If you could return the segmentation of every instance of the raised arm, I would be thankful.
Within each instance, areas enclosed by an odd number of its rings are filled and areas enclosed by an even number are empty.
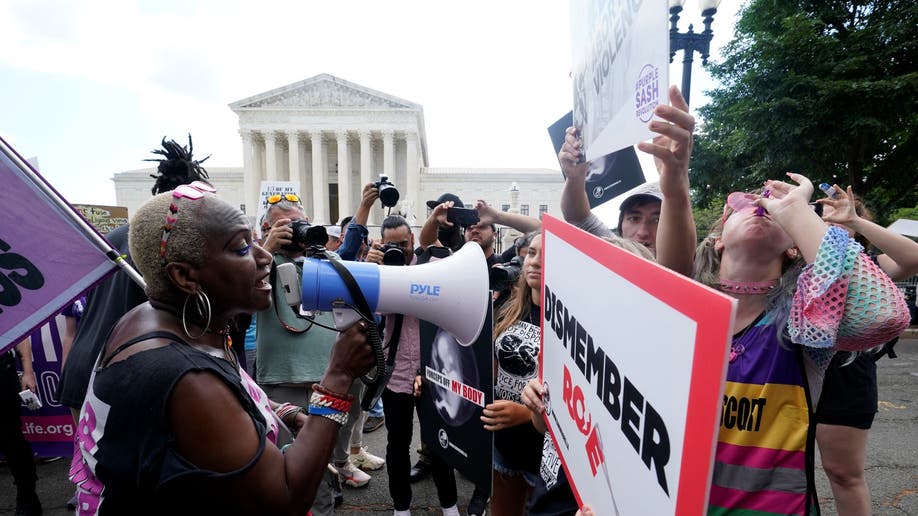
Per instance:
[[[447,209],[453,206],[453,201],[448,201],[435,207],[422,228],[419,237],[419,245],[422,249],[426,249],[431,246],[442,246],[439,240],[438,235],[441,224],[448,226],[454,225],[447,220]]]
[[[353,218],[350,222],[347,227],[343,244],[339,249],[338,253],[342,260],[351,261],[356,260],[359,251],[362,244],[368,235],[368,231],[366,227],[370,211],[373,205],[378,198],[378,190],[372,181],[364,186],[360,204]]]
[[[663,120],[654,119],[649,124],[650,129],[658,134],[651,143],[643,142],[638,145],[639,150],[653,155],[660,178],[660,189],[663,197],[656,239],[656,255],[658,263],[687,276],[691,276],[697,239],[689,192],[689,180],[688,171],[693,142],[694,118],[689,114],[687,105],[677,87],[671,86],[669,92],[671,106],[659,105],[655,110],[655,115]]]
[[[897,234],[870,221],[859,216],[856,212],[853,200],[855,196],[850,185],[847,190],[843,190],[837,185],[833,185],[837,193],[836,197],[821,199],[816,201],[832,208],[825,213],[823,219],[828,222],[843,225],[868,239],[873,245],[883,252],[877,259],[880,266],[893,280],[900,281],[908,278],[918,273],[918,243],[902,235]]]
[[[583,161],[582,143],[579,137],[579,130],[571,126],[566,132],[565,139],[558,157],[565,179],[561,200],[561,210],[565,221],[575,225],[585,220],[590,214],[589,200],[585,188],[586,177],[590,167],[590,163]]]
[[[880,345],[897,336],[908,326],[909,314],[903,298],[892,280],[862,252],[862,247],[854,241],[842,227],[829,227],[807,204],[813,191],[812,183],[801,174],[787,173],[797,186],[779,181],[767,181],[772,194],[770,198],[758,197],[756,204],[766,209],[771,217],[786,231],[809,266],[800,274],[787,328],[794,342],[817,348],[835,347],[848,351],[864,350]]]
[[[476,203],[476,209],[479,216],[479,220],[481,224],[499,224],[510,227],[525,234],[528,233],[541,230],[541,221],[533,217],[501,211],[489,205],[483,200],[479,199]]]
[[[242,407],[238,398],[224,382],[208,371],[185,374],[176,385],[169,402],[170,421],[176,440],[174,447],[181,456],[203,470],[227,474],[221,479],[194,483],[203,489],[202,496],[217,496],[231,504],[241,513],[264,514],[305,514],[313,502],[317,488],[323,477],[340,425],[325,416],[313,415],[307,418],[293,443],[282,452],[257,432],[251,416]],[[372,353],[367,342],[365,324],[358,323],[343,333],[332,349],[329,365],[320,384],[331,393],[347,393],[353,380],[368,370],[372,363]]]

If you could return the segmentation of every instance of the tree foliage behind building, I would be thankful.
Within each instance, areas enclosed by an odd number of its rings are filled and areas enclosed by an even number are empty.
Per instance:
[[[894,210],[918,204],[918,4],[915,0],[751,0],[740,13],[733,40],[726,47],[723,60],[709,69],[722,86],[710,92],[711,102],[699,110],[704,123],[697,137],[691,175],[696,206],[721,205],[727,192],[753,189],[769,178],[783,178],[785,171],[798,171],[815,181],[852,185],[882,221],[889,217]]]

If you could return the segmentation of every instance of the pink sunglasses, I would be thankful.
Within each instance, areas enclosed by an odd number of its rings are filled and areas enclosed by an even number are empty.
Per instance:
[[[167,214],[163,227],[163,231],[160,248],[161,263],[164,267],[167,263],[166,256],[166,249],[167,241],[177,220],[178,207],[175,202],[183,198],[191,200],[197,200],[202,198],[205,193],[215,194],[216,190],[213,186],[202,181],[195,181],[186,185],[181,185],[174,189],[172,193],[173,199],[169,207],[169,214]]]
[[[753,210],[757,216],[763,216],[765,212],[764,208],[755,205],[755,199],[753,195],[745,192],[733,192],[728,195],[726,203],[724,207],[721,223],[724,223],[729,214],[728,209],[734,212],[741,212]],[[769,197],[770,191],[766,189],[762,194],[762,197]]]

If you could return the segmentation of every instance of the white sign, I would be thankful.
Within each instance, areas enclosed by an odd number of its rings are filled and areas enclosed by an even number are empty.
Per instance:
[[[259,202],[254,226],[254,233],[261,239],[261,221],[266,211],[267,204],[267,200],[270,196],[275,195],[294,194],[301,198],[299,190],[300,186],[299,181],[262,181],[260,187]]]
[[[543,304],[541,377],[548,390],[545,419],[579,502],[609,509],[602,514],[638,515],[703,514],[707,503],[735,303],[732,299],[548,216],[543,219]]]
[[[668,4],[666,0],[572,0],[571,5],[571,27],[573,59],[574,105],[574,125],[581,130],[587,160],[593,160],[655,136],[646,126],[653,116],[654,107],[668,100],[669,33],[667,23]]]

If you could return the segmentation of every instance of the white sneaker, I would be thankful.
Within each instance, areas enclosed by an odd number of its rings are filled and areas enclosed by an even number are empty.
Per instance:
[[[386,460],[382,458],[369,453],[366,447],[361,447],[360,452],[355,454],[349,454],[349,459],[350,463],[359,468],[366,471],[373,471],[381,469],[385,464]]]
[[[349,462],[340,466],[334,466],[337,470],[340,482],[352,487],[362,487],[368,484],[372,477],[358,468],[352,463]]]

